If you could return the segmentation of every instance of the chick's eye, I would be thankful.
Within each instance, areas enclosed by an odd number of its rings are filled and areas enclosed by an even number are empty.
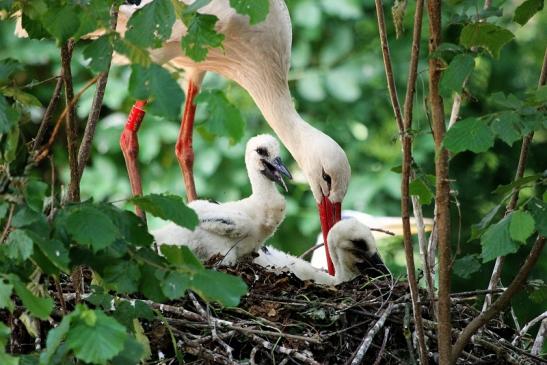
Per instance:
[[[268,157],[269,153],[268,153],[267,149],[266,149],[262,147],[258,147],[256,150],[256,152],[260,155],[264,157]]]

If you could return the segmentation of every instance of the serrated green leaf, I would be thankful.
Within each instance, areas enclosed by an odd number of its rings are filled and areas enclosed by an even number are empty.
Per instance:
[[[49,297],[38,297],[31,293],[20,280],[19,278],[13,275],[10,275],[10,281],[13,285],[16,293],[22,301],[24,306],[31,312],[31,314],[40,319],[45,320],[48,318],[53,308],[53,300]]]
[[[248,288],[244,281],[239,277],[216,271],[210,270],[204,270],[195,274],[191,282],[191,290],[197,293],[203,298],[210,301],[215,301],[227,307],[233,307],[238,305],[241,297],[247,293]]]
[[[506,95],[502,92],[497,92],[490,95],[490,100],[494,105],[505,108],[514,109],[521,109],[524,105],[523,101],[516,97],[515,95],[511,94]]]
[[[524,177],[512,182],[512,183],[505,185],[501,185],[497,187],[494,191],[494,193],[500,195],[504,196],[513,190],[513,188],[519,188],[532,182],[534,182],[539,180],[544,176],[540,175],[534,175],[530,176]]]
[[[25,185],[23,192],[26,200],[29,207],[38,212],[42,212],[43,202],[44,198],[47,190],[48,190],[48,185],[42,181],[31,179]]]
[[[46,343],[46,350],[40,354],[40,365],[49,365],[52,358],[61,344],[69,330],[72,319],[79,314],[82,306],[78,305],[74,311],[69,314],[64,316],[59,325],[48,332]]]
[[[114,42],[114,47],[115,51],[127,57],[131,63],[135,65],[139,65],[146,68],[150,66],[152,62],[149,54],[148,50],[140,47],[128,41],[124,38],[116,38]]]
[[[172,300],[182,297],[187,289],[189,288],[191,279],[188,275],[177,271],[172,271],[167,273],[164,277],[160,279],[161,287],[164,295],[168,298]]]
[[[484,22],[476,23],[467,24],[462,30],[460,37],[460,44],[468,48],[477,47],[484,47],[493,57],[498,58],[500,51],[503,46],[514,38],[514,35],[508,30],[502,27],[492,24]]]
[[[7,309],[11,311],[12,307],[13,309],[13,304],[10,298],[13,290],[13,286],[9,282],[4,279],[0,278],[0,309]]]
[[[467,279],[481,268],[480,262],[477,255],[473,254],[472,255],[468,255],[455,260],[453,268],[453,273],[462,278]]]
[[[113,224],[117,227],[120,233],[120,237],[124,239],[128,243],[132,245],[146,247],[150,246],[153,242],[153,236],[148,231],[145,222],[132,212],[126,210],[122,210],[110,204],[105,203],[97,206],[102,212],[108,215]]]
[[[237,107],[230,103],[222,91],[218,90],[211,90],[200,93],[195,100],[197,104],[204,104],[208,114],[204,126],[209,132],[217,136],[227,136],[234,142],[240,141],[244,134],[245,123],[240,111]]]
[[[18,262],[24,261],[32,255],[33,251],[33,241],[27,234],[24,230],[16,229],[10,233],[4,247],[4,251],[6,256]]]
[[[457,123],[448,130],[443,141],[444,147],[456,154],[460,152],[468,150],[476,153],[485,152],[494,145],[494,137],[490,129],[483,121],[473,118],[468,118]]]
[[[22,25],[23,29],[27,32],[29,38],[32,39],[38,39],[38,40],[46,38],[54,38],[46,29],[43,25],[41,21],[37,19],[32,19],[27,16],[26,13],[23,13],[22,20]]]
[[[148,100],[147,111],[157,116],[160,116],[170,120],[178,119],[181,107],[184,101],[184,93],[177,82],[168,71],[156,64],[151,64],[149,68],[144,68],[139,65],[133,65],[129,86],[129,91],[135,98],[143,100]]]
[[[431,58],[437,58],[445,60],[450,56],[456,55],[465,51],[465,49],[459,45],[451,43],[442,43],[436,48],[437,49],[428,56]]]
[[[120,324],[114,319],[109,317],[99,310],[86,310],[79,318],[75,318],[67,335],[67,344],[74,352],[77,358],[88,363],[99,364],[104,364],[122,351],[128,336],[125,327]],[[89,321],[84,318],[87,312],[96,319],[93,321]]]
[[[193,60],[197,62],[203,61],[207,56],[209,48],[220,48],[224,39],[224,35],[216,32],[215,25],[218,19],[217,16],[205,14],[195,13],[190,17],[186,17],[185,22],[188,26],[186,35],[181,38],[181,46],[186,55]]]
[[[520,127],[520,119],[519,115],[515,112],[511,111],[506,111],[497,115],[494,119],[491,125],[492,130],[496,135],[500,139],[510,146],[516,141],[522,138],[522,133]]]
[[[8,133],[16,124],[19,118],[20,114],[8,104],[6,99],[0,95],[0,134]]]
[[[140,207],[140,208],[156,217],[171,221],[183,227],[193,230],[198,225],[198,218],[195,212],[185,204],[182,198],[178,196],[166,194],[152,194],[138,197],[134,197],[129,200],[132,203]]]
[[[418,196],[422,204],[426,205],[430,204],[433,200],[434,194],[425,183],[422,179],[416,179],[409,183],[409,191],[410,195]]]
[[[196,11],[205,6],[211,2],[211,0],[196,0],[193,2],[184,9],[182,9],[184,13],[184,14],[188,14],[196,12]]]
[[[1,60],[0,61],[0,84],[6,82],[14,72],[19,71],[23,70],[23,65],[18,61],[14,59],[10,58],[6,58]]]
[[[63,6],[51,6],[41,19],[43,25],[51,35],[52,35],[58,40],[60,44],[63,44],[77,32],[80,26],[80,19],[77,7],[69,5]]]
[[[533,218],[531,214],[527,212],[518,210],[511,214],[510,231],[510,235],[513,240],[525,243],[527,239],[531,236],[534,231],[535,223]]]
[[[45,239],[34,239],[33,237],[34,242],[39,248],[47,259],[56,267],[66,273],[69,273],[69,265],[70,261],[69,257],[69,253],[67,249],[61,241],[54,239],[49,240]]]
[[[17,155],[17,150],[19,145],[20,129],[17,123],[14,128],[13,128],[8,132],[7,137],[4,148],[4,155],[3,162],[8,164],[14,161]]]
[[[162,254],[170,263],[179,267],[191,270],[200,270],[204,268],[201,262],[193,253],[187,246],[161,245],[160,248]]]
[[[2,347],[0,350],[0,364],[5,365],[19,365],[20,363],[20,359],[5,353],[5,351]]]
[[[541,236],[547,237],[547,202],[534,197],[530,200],[526,206],[533,218],[535,222],[535,228]]]
[[[516,8],[513,20],[523,26],[538,12],[542,10],[544,6],[544,0],[526,0],[520,5]]]
[[[20,89],[21,88],[4,86],[0,89],[0,93],[8,97],[12,98],[21,104],[25,106],[36,106],[41,107],[42,105],[39,99],[33,95],[25,92]]]
[[[140,364],[145,354],[145,350],[142,344],[132,337],[128,336],[123,346],[123,350],[111,361],[113,365],[135,365]]]
[[[66,220],[66,229],[75,241],[92,248],[94,252],[96,252],[107,247],[112,244],[117,237],[119,237],[119,232],[117,228],[111,221],[108,216],[93,206],[83,206],[72,209]]]
[[[98,73],[107,71],[110,66],[113,51],[113,47],[109,35],[103,35],[88,45],[83,51],[83,55],[86,60],[90,59],[89,66],[93,71]]]
[[[140,271],[138,265],[130,261],[124,260],[107,266],[102,275],[103,280],[116,291],[129,294],[137,291],[140,278]]]
[[[7,213],[9,208],[9,204],[6,202],[0,202],[0,220],[4,218],[5,217]]]
[[[230,6],[236,10],[240,14],[249,16],[251,25],[256,24],[266,19],[269,11],[269,0],[230,0]]]
[[[511,220],[511,214],[503,218],[502,220],[488,228],[481,238],[482,253],[481,255],[483,262],[488,262],[495,259],[499,256],[505,256],[511,253],[517,252],[520,245],[511,239],[510,230],[509,228]]]
[[[440,90],[442,95],[449,96],[454,92],[460,93],[462,89],[464,82],[473,71],[475,64],[474,57],[468,54],[457,54],[450,63],[447,69],[442,73],[442,77],[440,83]]]
[[[0,322],[0,349],[3,350],[7,343],[7,341],[12,330],[1,321]]]
[[[149,265],[141,265],[141,282],[139,288],[140,292],[141,292],[149,299],[156,302],[163,302],[167,300],[161,288],[160,281],[155,277],[156,268]]]
[[[127,25],[128,29],[125,34],[125,38],[132,43],[143,48],[158,48],[171,36],[172,28],[176,18],[174,8],[171,0],[154,0],[136,11],[131,17]]]

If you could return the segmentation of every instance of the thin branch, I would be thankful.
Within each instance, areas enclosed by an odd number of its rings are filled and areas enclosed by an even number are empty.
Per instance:
[[[67,144],[70,172],[70,178],[68,194],[67,198],[69,202],[78,202],[80,199],[78,173],[77,148],[77,130],[75,112],[75,107],[71,102],[74,98],[73,84],[72,79],[71,65],[72,53],[74,45],[74,41],[70,40],[61,47],[61,57],[62,71],[65,88],[65,100],[68,110],[66,114],[66,124]]]
[[[263,339],[256,335],[251,335],[251,339],[266,349],[271,350],[278,352],[282,354],[288,355],[306,364],[313,365],[320,365],[320,363],[309,357],[303,353],[297,351],[297,350],[278,345],[275,345],[268,341]]]
[[[374,325],[368,332],[362,341],[356,353],[356,354],[351,363],[351,365],[357,365],[362,363],[363,359],[375,336],[380,330],[384,325],[387,318],[391,313],[393,309],[393,303],[390,303],[381,316]]]
[[[547,332],[547,319],[544,319],[541,324],[536,336],[534,343],[531,350],[531,354],[536,356],[539,355],[545,341],[545,337]]]
[[[97,82],[97,86],[92,105],[90,114],[89,114],[86,126],[78,154],[78,182],[81,180],[85,167],[88,161],[97,123],[99,119],[100,113],[102,107],[104,95],[107,84],[112,58],[112,51],[108,56],[107,54],[108,60],[106,70],[100,73]],[[112,4],[111,11],[111,22],[110,26],[112,30],[116,29],[118,14],[118,6]]]
[[[518,340],[524,336],[534,325],[541,321],[545,319],[547,319],[547,311],[544,312],[527,323],[513,340],[511,343],[513,344],[511,345],[516,345]]]
[[[6,223],[1,235],[0,236],[0,244],[2,244],[6,239],[10,231],[13,215],[15,208],[15,204],[11,204],[8,215]]]
[[[386,327],[384,330],[384,337],[379,351],[378,352],[376,359],[373,365],[378,365],[381,363],[382,357],[386,347],[387,341],[389,339],[390,327]]]
[[[528,157],[529,147],[534,135],[533,131],[523,138],[517,169],[514,180],[517,181],[523,177]],[[495,265],[487,288],[491,290],[496,288],[500,280],[504,262],[504,256],[496,257]],[[546,49],[538,83],[538,88],[542,87],[546,83],[547,75],[547,49]],[[519,188],[514,188],[512,192],[511,198],[506,208],[506,214],[508,214],[516,208],[518,200],[519,192]],[[482,310],[484,312],[490,303],[492,299],[490,295],[486,295]]]
[[[412,302],[416,331],[418,339],[420,360],[423,365],[427,364],[427,352],[423,327],[419,294],[416,276],[411,236],[409,212],[409,180],[411,165],[411,136],[410,132],[412,120],[412,113],[415,85],[417,77],[417,69],[423,12],[423,0],[417,0],[414,22],[413,38],[406,95],[404,106],[405,115],[403,120],[396,89],[393,73],[385,23],[385,19],[382,0],[375,0],[379,34],[389,94],[397,125],[402,136],[403,154],[403,168],[401,186],[402,197],[401,203],[405,255],[407,267],[407,273]]]
[[[464,349],[466,345],[474,334],[491,319],[501,312],[510,302],[514,295],[518,293],[522,289],[527,278],[530,272],[538,260],[545,245],[545,237],[538,236],[526,260],[513,280],[507,288],[493,304],[485,311],[475,318],[463,329],[454,346],[451,358],[451,364],[456,364],[458,357]]]
[[[33,151],[37,151],[42,142],[44,138],[47,127],[50,123],[53,117],[53,114],[58,104],[64,81],[63,75],[61,75],[57,80],[52,96],[44,114],[39,128],[33,143]]]

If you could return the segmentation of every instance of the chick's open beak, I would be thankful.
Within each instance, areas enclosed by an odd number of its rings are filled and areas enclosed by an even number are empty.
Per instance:
[[[283,175],[289,179],[292,179],[292,176],[280,157],[277,157],[270,161],[265,159],[261,159],[266,169],[263,172],[269,179],[277,183],[285,189],[285,191],[289,191],[283,179]]]

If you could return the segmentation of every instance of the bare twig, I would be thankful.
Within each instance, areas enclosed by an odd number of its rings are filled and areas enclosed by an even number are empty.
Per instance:
[[[74,99],[73,83],[72,78],[71,65],[72,53],[74,45],[73,39],[69,41],[61,47],[61,58],[62,72],[65,88],[65,100],[67,107],[66,122],[67,144],[70,172],[70,178],[68,194],[67,198],[69,202],[79,202],[80,198],[78,173],[77,148],[77,129],[74,104],[70,102]]]
[[[402,137],[403,155],[403,166],[401,186],[402,197],[401,202],[404,244],[408,280],[413,306],[413,311],[419,347],[420,360],[423,365],[427,364],[427,353],[422,322],[419,293],[416,277],[410,226],[409,207],[409,183],[412,157],[411,152],[411,145],[412,141],[411,132],[413,103],[417,71],[423,12],[423,0],[417,0],[414,22],[413,38],[406,93],[404,105],[404,120],[402,115],[395,85],[387,36],[382,0],[375,0],[379,34],[388,88],[396,122]]]
[[[351,363],[351,365],[356,365],[361,364],[366,353],[372,342],[374,337],[384,325],[387,318],[393,310],[393,305],[394,304],[390,303],[381,316],[371,329],[368,332],[361,343],[356,353],[356,354]]]
[[[381,363],[382,357],[386,347],[387,341],[389,339],[390,327],[385,327],[384,332],[384,337],[379,351],[375,361],[373,364],[374,365],[378,365]]]
[[[514,181],[521,179],[523,177],[528,155],[529,148],[535,132],[531,132],[523,138],[517,169],[515,176]],[[496,257],[495,265],[489,282],[488,289],[495,289],[499,283],[504,263],[504,256]],[[519,188],[513,188],[511,198],[506,208],[506,214],[508,214],[515,209],[518,201],[519,192]],[[547,77],[547,49],[546,49],[538,83],[538,88],[545,85]],[[487,295],[482,309],[483,313],[491,302],[491,296]]]
[[[39,128],[33,144],[33,151],[37,151],[43,140],[44,139],[47,126],[51,121],[55,110],[58,104],[64,81],[62,74],[57,80],[52,96],[44,114]]]
[[[520,330],[517,336],[515,336],[515,337],[511,343],[513,344],[511,345],[516,345],[518,340],[524,336],[534,325],[541,321],[545,319],[547,319],[547,311],[546,311],[534,318],[526,324],[523,327],[521,331]]]
[[[531,351],[530,351],[532,355],[539,355],[545,341],[545,337],[547,332],[547,319],[544,319],[542,322],[538,331],[533,345]]]
[[[456,364],[457,359],[474,333],[499,313],[507,306],[514,295],[522,289],[524,283],[527,278],[529,273],[536,263],[540,256],[545,244],[545,237],[538,236],[526,260],[513,280],[507,288],[493,304],[485,311],[475,318],[463,329],[454,346],[451,358],[451,364]]]
[[[94,136],[97,123],[99,119],[100,113],[102,107],[105,90],[108,81],[108,77],[112,59],[112,52],[108,56],[107,54],[108,60],[106,70],[100,73],[97,82],[96,90],[92,105],[90,114],[89,114],[86,126],[78,154],[78,181],[81,180],[85,167],[89,158],[92,143]],[[111,11],[111,22],[110,26],[112,30],[116,29],[118,14],[118,6],[112,4]]]
[[[297,351],[298,350],[288,348],[283,346],[275,345],[268,341],[263,339],[256,335],[251,335],[251,339],[263,347],[269,350],[273,350],[282,354],[294,357],[296,359],[306,364],[313,365],[320,365],[320,363],[302,353]]]
[[[8,215],[5,226],[0,237],[0,244],[2,244],[6,239],[7,238],[10,231],[11,224],[15,208],[15,204],[11,204],[9,210]]]

